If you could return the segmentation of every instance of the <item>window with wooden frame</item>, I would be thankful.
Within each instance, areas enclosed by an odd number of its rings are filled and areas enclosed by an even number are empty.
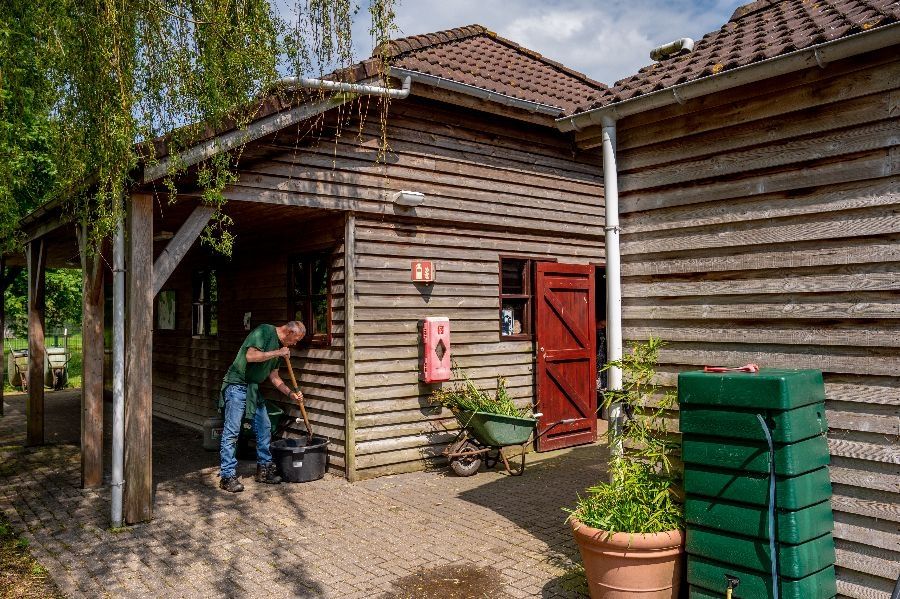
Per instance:
[[[205,337],[216,336],[218,332],[218,318],[217,309],[218,295],[216,271],[212,269],[196,270],[193,277],[192,308],[192,335],[196,337]]]
[[[533,332],[532,318],[533,278],[533,268],[534,260],[528,258],[500,256],[500,336],[502,340],[531,339]]]
[[[289,267],[289,318],[303,323],[308,331],[303,343],[322,346],[331,344],[331,294],[330,277],[331,251],[319,251],[301,254],[291,257]]]

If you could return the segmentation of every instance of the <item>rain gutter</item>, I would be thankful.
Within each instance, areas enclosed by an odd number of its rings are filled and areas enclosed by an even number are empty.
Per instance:
[[[718,74],[710,75],[654,92],[556,120],[557,127],[564,132],[578,131],[594,125],[601,125],[604,116],[617,120],[635,114],[676,104],[682,104],[691,99],[816,66],[823,68],[829,63],[900,43],[900,22],[869,30],[788,53]]]

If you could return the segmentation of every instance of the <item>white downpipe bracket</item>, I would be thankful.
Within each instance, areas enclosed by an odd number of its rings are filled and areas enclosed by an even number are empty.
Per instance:
[[[616,155],[616,120],[605,115],[602,122],[602,144],[605,211],[605,233],[607,312],[608,359],[612,361],[621,360],[623,353],[622,324],[621,273],[619,239],[620,235]],[[609,389],[614,390],[622,390],[622,370],[617,367],[609,368]],[[610,412],[610,420],[617,438],[621,427],[621,405],[612,405]],[[613,451],[622,451],[618,442]]]
[[[124,219],[120,214],[116,228],[113,251],[113,341],[112,345],[113,365],[113,417],[111,491],[111,526],[117,528],[123,526],[124,440],[124,323],[125,316]]]

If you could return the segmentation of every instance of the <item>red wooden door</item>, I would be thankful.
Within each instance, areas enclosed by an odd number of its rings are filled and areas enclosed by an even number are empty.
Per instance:
[[[575,419],[572,423],[556,427],[538,440],[538,451],[546,451],[595,441],[597,428],[594,275],[594,266],[551,263],[538,263],[536,275],[536,330],[537,352],[536,364],[538,411],[543,413],[539,423],[539,432],[560,420]]]

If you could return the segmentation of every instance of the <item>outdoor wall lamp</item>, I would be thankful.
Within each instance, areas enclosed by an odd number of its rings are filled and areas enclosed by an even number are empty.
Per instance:
[[[408,207],[414,207],[422,204],[425,200],[425,196],[423,193],[403,190],[395,193],[393,196],[393,202],[398,205]]]

